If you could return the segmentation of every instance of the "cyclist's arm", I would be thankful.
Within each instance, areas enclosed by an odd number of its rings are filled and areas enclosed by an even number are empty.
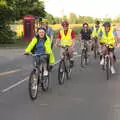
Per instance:
[[[60,32],[59,31],[56,41],[55,46],[59,45],[60,44],[61,36]]]
[[[49,29],[50,36],[51,42],[53,40],[54,34],[54,33],[51,27]]]
[[[79,34],[79,40],[82,40],[82,28]]]
[[[30,42],[28,46],[25,50],[26,53],[31,53],[32,49],[33,49],[37,42],[37,38],[35,37],[34,37],[31,42]]]
[[[47,40],[45,42],[45,50],[47,54],[51,54],[52,52],[51,45],[51,41],[49,37],[47,35]]]
[[[118,39],[118,36],[116,30],[114,30],[113,33],[116,43]]]
[[[117,38],[118,40],[117,32],[115,30],[113,31],[114,39],[113,41],[110,41],[110,44],[114,46],[117,44]]]

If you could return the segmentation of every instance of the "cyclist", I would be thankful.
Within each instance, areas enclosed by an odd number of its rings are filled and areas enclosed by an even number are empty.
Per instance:
[[[69,27],[69,23],[65,20],[63,21],[62,21],[61,25],[63,28],[63,29],[59,31],[58,36],[58,40],[57,38],[55,46],[64,45],[62,46],[66,45],[69,46],[68,51],[70,53],[71,57],[71,67],[73,67],[74,60],[73,59],[73,55],[75,44],[75,32],[70,28]],[[60,50],[60,56],[63,57],[63,54],[64,50],[62,47]]]
[[[95,43],[95,39],[96,41],[97,47],[99,50],[99,44],[98,39],[99,33],[100,33],[102,29],[100,25],[100,22],[98,20],[95,22],[95,26],[93,27],[92,34],[93,43],[92,46],[92,51]]]
[[[51,27],[48,26],[48,20],[46,19],[42,19],[41,26],[45,27],[47,35],[50,37],[51,41],[51,46],[53,49],[53,45],[54,41],[53,42],[54,33]]]
[[[37,33],[37,37],[36,34],[28,46],[25,51],[25,54],[30,54],[28,53],[37,54],[44,53],[49,54],[49,62],[51,65],[51,67],[53,63],[54,65],[55,60],[53,52],[52,52],[50,39],[46,34],[46,29],[42,27],[39,27],[37,31],[38,35]],[[45,67],[44,75],[48,75],[48,72],[46,68],[47,68],[45,64],[44,68]],[[47,60],[47,57],[46,58]]]
[[[105,44],[106,45],[110,45],[108,47],[110,48],[108,50],[111,58],[111,62],[112,66],[111,64],[111,70],[112,74],[115,74],[116,72],[113,65],[114,65],[115,59],[114,50],[117,38],[117,33],[116,32],[111,26],[110,22],[105,22],[103,25],[104,29],[100,32],[99,37],[100,35],[100,41],[101,49],[100,54],[101,58],[100,65],[103,65],[104,63],[104,59],[103,55],[105,54],[106,50]]]
[[[86,42],[88,47],[88,51],[92,50],[91,49],[91,37],[92,31],[89,27],[88,23],[84,23],[79,35],[81,42],[81,47],[83,50],[84,46],[84,42]]]

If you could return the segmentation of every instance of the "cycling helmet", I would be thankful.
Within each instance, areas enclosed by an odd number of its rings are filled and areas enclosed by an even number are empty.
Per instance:
[[[40,26],[37,30],[37,31],[42,30],[44,30],[46,33],[46,31],[45,27]]]
[[[106,27],[110,27],[111,26],[110,22],[104,22],[103,26]]]
[[[66,25],[67,27],[69,25],[68,21],[64,20],[66,21],[62,21],[61,25],[64,26]]]

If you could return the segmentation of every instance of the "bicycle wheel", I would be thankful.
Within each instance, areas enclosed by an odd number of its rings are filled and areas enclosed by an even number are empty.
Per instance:
[[[47,91],[49,87],[49,72],[48,70],[48,75],[46,76],[43,75],[43,72],[42,73],[42,77],[40,78],[42,78],[41,82],[41,86],[43,91]],[[43,71],[43,69],[41,70]]]
[[[89,64],[88,63],[88,58],[87,53],[87,49],[85,49],[84,57],[85,65]]]
[[[106,75],[108,81],[110,78],[110,61],[109,57],[106,57]]]
[[[63,59],[61,62],[60,60],[58,71],[58,82],[60,85],[64,84],[65,74],[65,67]]]
[[[84,50],[82,50],[81,57],[81,62],[80,60],[81,67],[84,67],[84,59],[85,61],[84,57],[84,53],[85,55]]]
[[[71,77],[72,71],[72,70],[70,58],[66,61],[66,75],[68,81]]]
[[[97,48],[95,44],[94,49],[94,57],[96,60],[97,56]]]
[[[30,75],[28,84],[29,94],[30,98],[33,100],[35,100],[37,98],[38,90],[38,81],[39,77],[38,72],[37,70],[33,70]]]

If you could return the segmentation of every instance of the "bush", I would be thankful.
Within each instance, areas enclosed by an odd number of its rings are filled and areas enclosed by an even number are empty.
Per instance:
[[[1,27],[0,28],[0,44],[11,44],[16,42],[17,36],[16,38],[16,33],[9,29],[11,28],[8,26],[3,26]]]

